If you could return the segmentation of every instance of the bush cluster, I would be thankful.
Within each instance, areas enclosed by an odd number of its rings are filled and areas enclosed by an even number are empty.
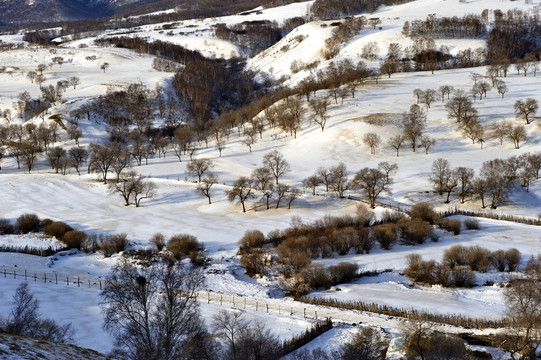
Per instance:
[[[323,288],[327,289],[331,286],[350,282],[357,276],[358,266],[356,263],[340,262],[340,263],[326,267],[320,264],[310,264],[296,274],[293,286],[289,293],[291,295],[297,297],[302,296],[317,288]]]
[[[472,287],[476,285],[476,279],[474,271],[486,272],[492,268],[498,271],[514,271],[520,262],[521,255],[517,249],[511,248],[506,251],[498,250],[491,252],[488,249],[478,246],[465,247],[460,245],[454,245],[445,251],[441,263],[434,261],[424,261],[419,254],[409,254],[407,257],[407,266],[404,271],[405,275],[415,282],[431,285],[438,284],[445,287]]]
[[[35,214],[26,213],[19,216],[16,223],[18,229],[21,233],[26,234],[30,232],[36,232],[40,230],[41,224],[39,217]]]
[[[167,244],[167,248],[177,260],[181,259],[187,256],[189,257],[192,263],[201,263],[202,261],[200,255],[203,250],[203,246],[199,242],[196,237],[188,234],[177,234],[170,237]]]
[[[0,235],[5,235],[14,234],[15,232],[15,228],[14,226],[9,220],[5,219],[0,219]]]
[[[127,234],[122,233],[120,234],[110,235],[105,237],[100,240],[98,247],[98,251],[102,252],[105,257],[109,257],[117,253],[124,251],[128,245]]]

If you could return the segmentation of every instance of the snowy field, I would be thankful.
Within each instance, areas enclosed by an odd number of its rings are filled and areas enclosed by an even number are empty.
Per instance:
[[[486,160],[541,151],[540,119],[526,126],[528,137],[518,150],[508,141],[501,147],[498,140],[486,140],[483,148],[462,137],[440,101],[434,102],[428,111],[427,134],[437,141],[427,155],[420,149],[414,153],[405,146],[397,158],[394,149],[382,145],[373,156],[361,139],[368,132],[379,133],[384,143],[400,130],[394,125],[375,126],[362,121],[367,115],[392,114],[398,117],[416,102],[413,89],[436,89],[443,84],[469,91],[473,84],[471,73],[485,74],[486,68],[395,74],[364,85],[354,97],[329,105],[329,119],[324,131],[310,120],[311,113],[307,111],[296,139],[277,129],[267,129],[250,153],[234,130],[221,156],[212,141],[196,150],[196,158],[211,159],[220,182],[213,194],[213,205],[195,192],[196,185],[186,171],[187,160],[180,163],[171,150],[165,158],[150,159],[149,164],[132,168],[158,185],[157,197],[142,202],[142,207],[124,206],[119,196],[110,194],[95,174],[55,174],[42,158],[30,175],[18,169],[13,157],[2,159],[0,174],[0,218],[14,221],[22,213],[34,213],[43,218],[64,221],[74,228],[89,233],[127,233],[132,248],[151,247],[149,240],[157,231],[167,236],[180,233],[192,234],[204,243],[211,261],[206,287],[216,292],[242,295],[260,299],[281,297],[282,293],[270,278],[255,280],[245,275],[236,256],[239,240],[247,229],[257,229],[266,234],[275,229],[286,229],[295,215],[308,224],[327,215],[354,214],[358,201],[342,199],[319,188],[315,197],[306,189],[289,211],[285,206],[267,211],[258,199],[250,200],[247,212],[243,214],[239,205],[229,203],[224,193],[239,176],[247,176],[262,163],[262,157],[272,149],[279,149],[292,167],[282,181],[300,188],[303,180],[321,166],[333,166],[340,162],[347,164],[350,176],[363,167],[376,167],[381,160],[398,164],[391,193],[381,196],[381,202],[404,208],[420,200],[429,201],[439,210],[450,208],[480,209],[478,201],[468,201],[463,206],[454,195],[450,204],[431,192],[429,178],[433,161],[439,158],[448,159],[452,167],[463,166],[478,170]],[[504,313],[505,306],[498,282],[508,280],[508,274],[478,274],[479,286],[472,289],[448,289],[411,286],[409,280],[401,274],[407,254],[418,253],[426,260],[440,260],[444,250],[453,245],[480,245],[491,250],[517,248],[523,255],[523,264],[532,255],[541,254],[541,232],[538,227],[480,218],[480,231],[463,231],[458,237],[439,231],[441,240],[414,247],[395,245],[391,251],[375,249],[368,255],[351,255],[318,261],[327,265],[343,261],[356,262],[362,270],[393,270],[378,276],[363,278],[327,291],[314,292],[310,295],[379,303],[399,307],[496,319]],[[10,108],[19,93],[27,91],[34,97],[40,96],[39,86],[26,79],[26,73],[56,56],[64,56],[65,62],[45,71],[45,86],[76,75],[82,83],[75,89],[69,87],[60,104],[50,110],[51,114],[67,114],[76,107],[110,89],[118,90],[132,83],[141,83],[151,90],[158,84],[169,92],[173,74],[152,70],[152,56],[137,54],[126,49],[94,47],[91,38],[66,43],[53,53],[44,47],[0,52],[0,66],[7,66],[11,71],[0,75],[0,110]],[[533,9],[522,1],[471,0],[459,4],[457,0],[419,0],[412,3],[380,9],[377,14],[382,20],[382,30],[365,29],[343,46],[336,60],[348,58],[356,60],[362,46],[371,41],[380,41],[381,57],[391,42],[408,43],[401,35],[402,21],[423,18],[436,11],[439,17],[481,12],[485,9]],[[111,348],[111,338],[103,331],[97,290],[31,282],[31,289],[40,301],[42,313],[61,321],[72,321],[77,331],[77,345],[105,352]],[[228,58],[239,54],[238,46],[214,38],[210,28],[215,23],[233,24],[248,20],[268,19],[280,22],[289,17],[305,15],[308,2],[238,16],[181,22],[169,36],[158,26],[147,26],[130,35],[170,41],[202,52],[207,56]],[[303,25],[275,45],[249,61],[248,68],[275,76],[290,75],[290,63],[296,59],[308,63],[319,59],[330,30],[317,22]],[[0,253],[0,270],[17,268],[37,273],[50,272],[85,277],[104,277],[117,258],[104,258],[99,254],[72,253],[46,258],[20,254]],[[493,88],[486,98],[475,103],[482,124],[487,126],[503,120],[516,126],[525,122],[516,119],[512,106],[516,100],[531,97],[541,102],[539,80],[531,74],[525,77],[512,70],[504,80],[510,90],[503,99]],[[536,181],[528,192],[518,188],[498,213],[537,217],[541,212],[541,181]],[[282,340],[300,333],[311,323],[307,320],[246,310],[250,318],[265,320]],[[39,237],[0,236],[0,245],[41,247],[58,246],[58,241]],[[84,135],[80,145],[104,141],[105,126],[81,119],[79,123]],[[0,314],[6,314],[10,307],[11,296],[21,281],[5,278],[0,272]],[[438,40],[438,44],[450,44],[452,52],[484,45],[478,40]],[[351,328],[340,328],[328,333],[322,341],[336,343],[351,335]],[[280,49],[296,35],[307,35],[304,41],[285,52]],[[207,321],[221,308],[214,304],[203,304],[203,313]],[[58,145],[68,148],[75,145],[63,131]],[[292,76],[288,84],[295,84],[308,75],[306,70]],[[20,42],[21,36],[1,36],[4,42]],[[105,72],[99,68],[105,61],[111,65]],[[318,69],[325,69],[330,62],[322,61]],[[323,90],[317,92],[317,99],[328,94]],[[482,286],[488,279],[496,285]],[[358,197],[358,191],[345,193]],[[23,123],[14,116],[13,123]],[[38,125],[42,119],[31,119]]]

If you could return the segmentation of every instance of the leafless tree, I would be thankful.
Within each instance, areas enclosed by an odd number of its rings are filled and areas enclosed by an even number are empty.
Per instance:
[[[472,112],[475,110],[471,101],[467,96],[464,91],[460,90],[455,90],[453,97],[449,100],[445,106],[448,112],[448,117],[451,119],[455,119],[459,123]]]
[[[376,154],[376,149],[379,145],[381,142],[381,137],[375,133],[371,132],[370,133],[366,133],[363,137],[363,142],[366,144],[370,147],[371,154],[374,155]]]
[[[37,70],[40,74],[40,75],[43,74],[43,70],[44,72],[47,68],[47,65],[42,63],[40,63],[39,65],[38,63]]]
[[[330,185],[333,191],[337,192],[340,198],[344,198],[344,193],[350,188],[352,184],[348,177],[347,173],[347,169],[346,165],[341,161],[339,164],[330,168],[330,173],[332,174],[330,180]]]
[[[226,140],[221,137],[219,137],[216,141],[215,143],[217,148],[219,152],[219,157],[221,157],[222,153],[222,152],[226,147]]]
[[[227,198],[232,203],[237,197],[242,206],[243,212],[247,212],[246,211],[245,203],[247,199],[249,199],[252,194],[252,183],[251,179],[245,177],[241,177],[237,180],[236,180],[231,189],[226,191]]]
[[[396,135],[390,138],[388,144],[396,150],[396,154],[398,158],[399,156],[399,151],[401,147],[406,139],[406,138],[404,135],[400,134],[398,135]]]
[[[498,92],[498,94],[502,95],[502,98],[504,98],[505,93],[509,92],[508,91],[508,88],[506,84],[503,80],[498,80],[494,82]]]
[[[231,311],[221,310],[220,312],[213,316],[212,327],[215,335],[226,343],[228,347],[229,356],[233,359],[238,359],[239,347],[239,343],[243,333],[249,325],[249,321],[243,318],[243,312],[237,311]]]
[[[81,84],[80,83],[80,78],[76,76],[71,76],[73,77],[68,78],[68,81],[71,87],[72,85],[74,90],[75,90],[77,85]]]
[[[321,181],[321,183],[325,185],[326,188],[326,192],[328,192],[330,187],[332,183],[332,176],[333,178],[332,172],[330,168],[323,167],[319,167],[316,171],[316,176],[320,177]]]
[[[436,141],[432,138],[431,138],[427,135],[422,135],[420,139],[420,146],[425,148],[425,154],[428,154],[429,149],[434,145]]]
[[[272,181],[273,176],[269,168],[265,167],[261,167],[256,169],[252,172],[251,179],[253,182],[255,189],[261,192],[266,202],[266,208],[269,209],[269,205],[270,199],[273,195],[275,190],[274,185]]]
[[[252,145],[256,143],[257,141],[257,133],[255,129],[253,128],[249,128],[244,131],[245,138],[242,141],[243,144],[249,147],[249,151],[252,152]]]
[[[84,148],[77,146],[73,147],[69,150],[68,155],[71,160],[71,162],[74,167],[79,175],[80,175],[80,168],[84,163],[88,157],[88,151]]]
[[[107,62],[103,62],[105,63],[101,64],[100,69],[103,70],[104,74],[106,70],[107,69],[109,68],[109,63]]]
[[[156,265],[139,267],[126,260],[122,260],[113,267],[105,282],[104,288],[100,294],[101,305],[105,320],[105,329],[114,336],[114,350],[116,354],[131,360],[158,359],[170,360],[182,358],[186,351],[186,346],[194,336],[205,332],[196,297],[196,291],[200,289],[204,282],[202,270],[191,268],[181,262],[170,262]]]
[[[504,139],[508,138],[509,134],[511,130],[511,125],[509,124],[504,120],[494,124],[491,130],[492,136],[500,140],[500,145],[503,146],[503,143]]]
[[[218,183],[218,176],[213,173],[208,173],[202,180],[202,182],[198,184],[197,188],[197,192],[202,195],[207,197],[208,199],[209,204],[211,204],[211,189],[214,185]]]
[[[189,162],[186,168],[189,174],[193,176],[198,178],[198,182],[201,183],[202,176],[214,166],[212,161],[208,159],[196,159]]]
[[[303,180],[303,186],[309,189],[311,189],[312,193],[312,195],[315,195],[316,187],[322,183],[322,181],[320,177],[316,175],[311,175]]]
[[[459,167],[453,170],[453,175],[457,182],[459,187],[460,187],[460,191],[461,203],[465,203],[465,197],[472,193],[472,189],[474,176],[474,170],[469,168],[463,167]]]
[[[107,176],[110,169],[118,154],[116,147],[111,144],[102,145],[98,144],[90,144],[90,162],[89,166],[92,171],[98,171],[101,173],[104,183],[107,184]]]
[[[21,157],[21,161],[27,168],[29,173],[31,172],[38,157],[42,152],[42,148],[34,143],[29,143],[20,145],[21,152],[20,157]]]
[[[406,139],[410,141],[413,151],[415,152],[417,145],[417,141],[419,137],[421,137],[423,132],[426,127],[426,115],[418,105],[414,104],[410,108],[409,112],[403,114],[403,120],[402,118],[404,135]]]
[[[449,99],[450,93],[455,89],[451,86],[447,85],[443,85],[438,88],[438,91],[442,100],[442,103],[446,102],[445,101],[445,97],[447,94],[447,99]]]
[[[526,120],[526,124],[530,124],[530,116],[535,116],[536,113],[539,107],[537,100],[532,98],[528,98],[525,100],[516,100],[514,107],[517,117],[522,117]]]
[[[435,189],[438,191],[439,195],[443,195],[444,190],[444,186],[447,179],[451,177],[451,169],[448,160],[439,158],[433,162],[432,167],[432,173],[431,180],[434,185]]]
[[[276,200],[277,200],[276,204],[276,208],[279,208],[280,203],[283,198],[286,197],[286,196],[290,189],[290,186],[282,183],[277,185],[275,190],[276,194]]]
[[[353,186],[362,189],[365,193],[370,203],[371,209],[375,208],[376,201],[379,195],[384,191],[389,192],[390,190],[390,184],[392,183],[392,179],[384,172],[377,169],[369,168],[363,168],[355,174],[353,181]]]
[[[508,134],[509,139],[513,141],[515,149],[519,149],[520,147],[520,143],[526,139],[527,135],[525,127],[521,125],[517,125],[519,126],[512,127],[509,133]]]
[[[385,173],[387,180],[388,182],[391,174],[396,172],[398,169],[398,165],[394,163],[390,163],[385,161],[383,162],[378,163],[378,169]]]
[[[310,101],[310,106],[315,115],[311,119],[321,127],[322,131],[324,131],[327,119],[327,109],[329,102],[326,97],[318,100],[315,99]]]
[[[281,153],[277,150],[273,150],[266,154],[263,158],[263,165],[271,170],[271,171],[274,176],[276,181],[276,185],[278,186],[279,178],[291,170],[290,166]]]
[[[428,89],[424,91],[423,91],[420,97],[420,101],[427,106],[428,110],[429,109],[432,102],[436,100],[438,96],[438,92],[436,90],[432,89]]]

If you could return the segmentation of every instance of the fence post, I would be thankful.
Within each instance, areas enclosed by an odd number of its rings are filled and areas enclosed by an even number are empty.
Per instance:
[[[46,273],[44,273],[44,283],[48,282],[47,281]]]
[[[235,299],[234,294],[232,298],[233,306],[234,308],[235,306]]]
[[[256,311],[258,311],[258,302],[256,299]]]
[[[91,286],[91,282],[92,281],[88,280],[89,289]]]
[[[34,276],[34,280],[36,283],[37,279],[37,275],[35,272]]]
[[[27,270],[25,270],[25,282],[27,279]]]
[[[221,293],[220,298],[220,304],[222,307],[223,303],[223,296]]]
[[[207,294],[207,302],[209,305],[210,301],[210,291],[208,291]]]
[[[16,279],[16,271],[14,269],[14,279]]]
[[[303,316],[306,320],[306,308],[304,308],[303,311]]]
[[[268,303],[266,303],[266,308],[268,314],[269,312],[269,307]]]
[[[78,280],[77,279],[78,287],[80,287],[80,277],[77,278]]]
[[[102,283],[100,278],[99,282],[100,286],[100,290],[102,290]]]
[[[59,274],[55,273],[55,281],[57,285],[58,283],[58,275]]]
[[[4,269],[4,276],[6,279],[6,269]]]
[[[293,309],[291,306],[290,312],[290,316],[293,315]]]
[[[315,320],[317,320],[317,311],[315,311]]]
[[[69,277],[67,275],[66,283],[68,287],[69,285]]]

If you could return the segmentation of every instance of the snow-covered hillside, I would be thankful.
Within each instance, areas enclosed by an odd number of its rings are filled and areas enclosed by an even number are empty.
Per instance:
[[[42,155],[30,175],[7,151],[1,160],[0,181],[0,218],[14,223],[20,214],[29,213],[59,221],[90,234],[126,233],[132,249],[153,247],[150,238],[159,231],[166,237],[181,233],[193,234],[203,245],[210,260],[205,288],[221,294],[245,296],[258,301],[285,301],[282,284],[274,276],[253,279],[245,275],[238,258],[238,242],[246,230],[257,229],[266,234],[298,222],[311,223],[326,216],[354,215],[362,195],[359,189],[348,190],[344,199],[318,185],[315,196],[302,183],[319,168],[345,163],[350,180],[358,170],[386,161],[398,165],[390,193],[383,193],[378,202],[405,210],[418,201],[428,201],[438,210],[457,208],[479,210],[481,201],[469,199],[464,205],[454,193],[449,204],[431,189],[432,162],[440,158],[447,159],[452,167],[463,166],[477,171],[488,160],[541,151],[540,119],[536,118],[529,126],[515,116],[514,103],[529,97],[541,101],[539,81],[531,71],[526,77],[511,69],[504,80],[509,90],[503,97],[491,88],[486,97],[474,104],[486,129],[504,120],[511,125],[525,125],[527,137],[518,150],[508,140],[501,146],[499,140],[487,137],[482,147],[463,137],[454,121],[448,119],[445,102],[436,99],[429,108],[420,104],[427,115],[427,133],[436,143],[427,151],[402,147],[399,158],[387,141],[402,130],[395,122],[417,102],[414,90],[436,89],[445,84],[469,92],[474,83],[473,72],[485,76],[487,67],[462,69],[401,73],[365,81],[353,97],[330,99],[325,130],[313,121],[313,113],[303,97],[303,119],[295,137],[277,127],[267,126],[250,150],[243,142],[242,130],[233,129],[220,154],[215,139],[196,141],[195,158],[212,160],[219,182],[212,188],[212,204],[196,192],[197,184],[187,170],[188,154],[180,162],[170,148],[165,157],[152,157],[145,166],[130,165],[132,169],[157,185],[157,196],[142,202],[141,207],[125,206],[119,194],[111,194],[95,173],[79,175],[71,168],[65,176],[54,172]],[[0,52],[0,85],[0,110],[11,109],[19,94],[27,90],[32,98],[40,97],[40,87],[26,76],[28,72],[61,56],[64,63],[50,66],[43,73],[45,86],[76,76],[81,80],[76,88],[70,87],[45,118],[38,117],[27,120],[37,125],[55,121],[47,117],[57,114],[66,126],[70,112],[96,97],[135,83],[172,93],[173,74],[152,69],[153,57],[122,48],[97,47],[94,39],[123,35],[170,42],[198,51],[207,57],[228,59],[244,54],[238,45],[214,37],[213,25],[220,23],[231,25],[246,21],[269,20],[281,23],[288,18],[305,15],[312,1],[268,9],[256,9],[249,14],[122,29],[82,39],[57,39],[64,43],[54,48],[35,46]],[[478,286],[471,289],[447,289],[412,285],[402,272],[406,265],[405,255],[417,253],[427,260],[440,261],[444,251],[453,245],[478,245],[492,250],[516,248],[522,253],[522,265],[541,252],[540,227],[481,218],[479,230],[464,230],[458,237],[437,228],[439,241],[416,246],[397,245],[388,251],[377,247],[367,255],[352,254],[314,261],[326,265],[347,261],[357,263],[362,271],[391,271],[309,294],[347,301],[359,300],[404,308],[414,308],[443,314],[460,313],[466,316],[497,319],[505,313],[505,303],[499,283],[512,275],[493,272],[478,275]],[[296,61],[307,64],[320,60],[317,70],[327,69],[331,63],[347,59],[357,62],[364,45],[375,40],[379,45],[378,61],[367,62],[370,68],[378,66],[390,43],[409,44],[411,40],[401,34],[403,22],[424,18],[430,14],[451,17],[490,9],[535,11],[541,4],[507,0],[418,0],[400,6],[384,7],[369,16],[382,20],[376,29],[367,27],[342,45],[336,57],[324,61],[325,40],[332,34],[331,22],[309,22],[295,29],[276,44],[248,60],[247,69],[293,86],[311,74],[307,69],[293,74],[290,65]],[[77,344],[107,353],[113,341],[103,329],[97,288],[79,288],[31,280],[31,287],[41,304],[41,311],[62,322],[73,321]],[[2,269],[103,279],[118,258],[71,250],[48,258],[0,252],[0,315],[6,316],[12,304],[11,297],[21,280],[2,275]],[[265,153],[277,148],[292,167],[280,180],[301,190],[301,196],[293,202],[291,210],[285,205],[267,210],[260,195],[249,200],[246,214],[239,204],[228,202],[227,193],[234,181],[261,166]],[[517,185],[507,202],[492,212],[537,218],[541,212],[541,181],[536,180],[528,191]],[[281,340],[301,333],[313,322],[300,314],[268,313],[237,307],[251,318],[265,320]],[[105,124],[82,117],[78,125],[83,133],[80,146],[105,142],[108,136]],[[0,246],[56,247],[59,241],[35,236],[0,235]],[[344,342],[352,337],[352,326],[346,325],[327,334],[307,348]],[[483,40],[438,39],[435,44],[449,46],[451,55],[468,48],[485,47]],[[374,323],[385,328],[395,343],[400,336],[399,321],[378,317]],[[371,131],[381,137],[382,143],[373,156],[362,138]],[[67,149],[76,145],[62,129],[56,145]],[[223,307],[201,303],[207,322]],[[0,36],[3,42],[22,42],[22,35]],[[331,93],[325,89],[316,91],[315,99],[325,98]],[[390,358],[402,356],[396,343]],[[13,112],[12,124],[26,123]],[[380,216],[386,208],[376,207],[376,216]]]

